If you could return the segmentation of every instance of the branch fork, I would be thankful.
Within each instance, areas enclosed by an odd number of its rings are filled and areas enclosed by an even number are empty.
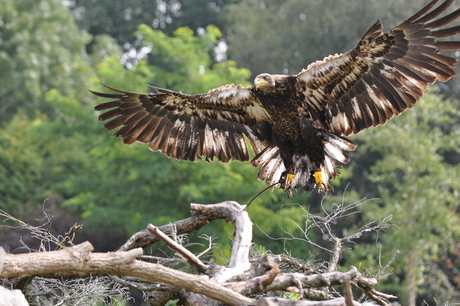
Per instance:
[[[264,255],[251,263],[249,257],[252,240],[252,224],[244,205],[230,201],[211,205],[191,204],[192,217],[159,227],[148,225],[147,229],[132,236],[117,252],[107,253],[94,253],[92,245],[88,242],[54,251],[14,255],[5,253],[0,247],[0,278],[10,278],[23,275],[36,275],[53,273],[60,276],[98,274],[102,273],[110,275],[115,280],[125,285],[136,283],[140,284],[138,288],[160,291],[165,299],[179,296],[186,299],[190,305],[310,305],[338,305],[343,306],[362,305],[352,300],[351,286],[358,289],[382,305],[387,305],[385,299],[392,297],[374,290],[377,280],[365,278],[353,267],[347,272],[330,271],[326,273],[311,274],[311,269],[294,261],[295,266],[300,266],[309,273],[281,273],[279,262],[293,261],[282,256]],[[217,219],[223,219],[233,223],[235,229],[231,257],[227,266],[204,263],[195,255],[169,237],[170,236],[193,231]],[[264,298],[256,301],[246,296],[270,291],[281,290],[285,291],[292,286],[297,287],[302,297],[304,292],[309,292],[315,287],[343,286],[345,298],[331,299],[331,295],[322,295],[328,301],[312,302],[301,300],[291,301],[283,299],[270,299]],[[158,264],[138,260],[143,254],[142,246],[150,245],[161,240],[184,258],[187,263],[201,275],[187,273]],[[120,280],[119,276],[128,277]]]

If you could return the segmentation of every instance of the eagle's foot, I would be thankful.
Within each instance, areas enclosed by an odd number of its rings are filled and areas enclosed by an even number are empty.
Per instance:
[[[291,183],[293,180],[295,176],[293,175],[295,174],[287,174],[287,182]]]
[[[314,172],[313,176],[315,181],[315,185],[316,184],[318,188],[323,188],[322,177],[322,172],[320,171],[316,171],[318,172]]]

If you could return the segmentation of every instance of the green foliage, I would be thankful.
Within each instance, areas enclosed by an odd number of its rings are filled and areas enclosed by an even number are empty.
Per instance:
[[[199,93],[206,92],[211,88],[218,87],[228,83],[239,83],[248,84],[245,80],[251,75],[247,69],[237,68],[235,62],[229,61],[213,64],[212,51],[216,46],[221,35],[220,30],[214,26],[207,26],[205,32],[199,36],[195,36],[192,30],[188,28],[178,28],[171,37],[166,36],[162,31],[155,30],[145,25],[141,25],[135,35],[142,37],[142,46],[153,49],[149,56],[153,65],[148,67],[153,74],[153,81],[155,86],[175,89],[190,93]]]
[[[84,90],[87,79],[91,77],[92,71],[87,62],[84,46],[89,39],[89,35],[80,31],[75,25],[72,16],[66,7],[58,0],[41,1],[31,0],[20,0],[16,1],[0,0],[0,81],[2,85],[0,89],[0,122],[7,120],[20,110],[29,116],[33,116],[39,110],[43,113],[47,113],[51,110],[43,101],[45,93],[54,88],[59,88],[60,92],[85,100]]]
[[[94,36],[104,35],[110,35],[122,46],[127,43],[134,45],[136,44],[136,38],[132,34],[136,29],[139,24],[146,24],[151,27],[156,29],[160,29],[169,35],[173,33],[179,27],[187,27],[195,30],[199,28],[204,28],[211,24],[222,28],[224,25],[220,12],[227,3],[232,2],[231,0],[217,0],[213,1],[203,0],[189,0],[183,1],[171,0],[157,1],[135,0],[101,0],[97,1],[89,0],[74,0],[69,2],[69,6],[80,28],[87,31]]]
[[[41,121],[38,119],[31,123],[26,120],[25,116],[19,115],[10,121],[6,128],[4,128],[0,134],[0,182],[2,198],[2,208],[6,211],[15,210],[24,204],[30,201],[39,200],[44,197],[42,186],[42,170],[45,163],[44,159],[37,150],[37,146],[25,146],[25,144],[34,142],[35,138],[30,135],[30,131],[33,130],[33,126]]]
[[[47,94],[45,103],[52,106],[57,106],[54,121],[43,115],[38,116],[33,120],[22,114],[16,114],[0,132],[0,147],[1,171],[0,184],[1,192],[4,196],[2,202],[5,210],[9,209],[13,210],[26,203],[39,204],[49,195],[56,193],[66,194],[62,187],[64,182],[79,174],[81,170],[90,167],[91,160],[87,158],[85,148],[91,146],[91,141],[97,142],[97,138],[90,136],[95,134],[91,133],[90,126],[97,127],[88,112],[89,108],[84,109],[78,100],[61,95],[55,89]]]
[[[343,53],[355,47],[361,37],[378,19],[382,19],[386,32],[417,11],[429,1],[422,0],[394,0],[390,1],[368,0],[349,0],[345,1],[327,0],[289,0],[280,2],[275,0],[261,1],[257,0],[235,1],[235,2],[224,7],[224,13],[227,23],[224,29],[225,37],[228,42],[228,57],[236,61],[240,65],[249,69],[255,75],[265,72],[273,73],[296,74],[312,62],[320,60],[329,55],[339,53]],[[452,7],[457,9],[459,5],[454,3]],[[449,86],[452,91],[456,86]]]

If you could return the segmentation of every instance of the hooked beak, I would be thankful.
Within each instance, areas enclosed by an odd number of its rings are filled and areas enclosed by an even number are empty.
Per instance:
[[[261,78],[256,78],[254,81],[254,82],[256,89],[257,89],[269,83],[265,80]]]

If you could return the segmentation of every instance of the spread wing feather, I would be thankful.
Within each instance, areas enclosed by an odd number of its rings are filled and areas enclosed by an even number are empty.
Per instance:
[[[194,161],[203,158],[211,161],[214,157],[223,162],[227,162],[231,159],[242,161],[247,161],[249,157],[246,141],[247,140],[256,154],[260,153],[263,147],[267,146],[271,138],[271,128],[269,116],[252,93],[252,89],[238,85],[226,85],[199,95],[188,95],[164,89],[153,87],[158,93],[154,94],[146,94],[122,91],[109,87],[108,88],[118,93],[107,93],[91,92],[98,96],[115,100],[96,105],[95,109],[99,111],[106,111],[99,116],[100,121],[110,120],[103,125],[109,130],[121,127],[114,135],[122,138],[124,144],[130,144],[136,141],[149,144],[149,148],[153,151],[161,151],[170,157],[183,160]]]
[[[447,0],[431,11],[439,0],[434,0],[401,24],[384,35],[382,31],[383,27],[380,20],[364,35],[356,48],[344,54],[330,56],[309,66],[297,75],[301,91],[305,98],[305,103],[317,124],[338,135],[346,135],[355,134],[366,128],[383,124],[394,116],[413,106],[430,84],[436,81],[446,81],[455,75],[454,64],[458,61],[440,52],[460,48],[460,41],[438,41],[438,39],[452,36],[460,33],[460,25],[444,29],[437,29],[451,23],[460,17],[460,9],[434,21],[432,21],[451,5],[454,0]]]

